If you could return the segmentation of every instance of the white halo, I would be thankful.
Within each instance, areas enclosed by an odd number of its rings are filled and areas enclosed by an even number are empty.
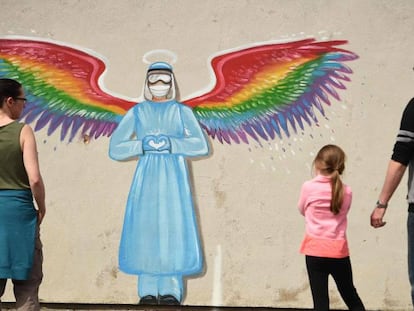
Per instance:
[[[177,59],[177,55],[173,52],[169,50],[161,49],[155,49],[157,50],[152,50],[144,54],[143,58],[143,62],[147,64],[151,64],[158,61],[164,61],[172,65],[172,64],[176,63]]]

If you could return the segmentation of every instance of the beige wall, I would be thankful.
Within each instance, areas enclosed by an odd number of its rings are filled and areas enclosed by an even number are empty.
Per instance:
[[[312,304],[303,257],[297,252],[303,233],[303,220],[296,208],[299,189],[303,181],[310,177],[310,164],[316,151],[325,143],[340,144],[349,155],[345,179],[355,192],[348,233],[356,287],[368,309],[397,310],[410,310],[409,286],[406,270],[406,221],[405,180],[392,199],[387,216],[387,225],[379,231],[369,227],[369,216],[380,190],[403,108],[413,94],[414,67],[414,3],[410,0],[388,1],[372,0],[332,1],[282,0],[140,1],[0,0],[1,10],[0,35],[21,35],[55,40],[91,50],[105,57],[109,68],[104,81],[107,89],[127,97],[138,98],[141,94],[145,70],[142,56],[148,51],[161,48],[170,49],[178,55],[175,71],[183,97],[187,97],[210,84],[207,59],[219,51],[269,40],[293,40],[313,35],[317,40],[344,39],[350,41],[346,48],[358,54],[360,59],[349,64],[354,71],[348,89],[340,93],[342,99],[326,109],[328,121],[320,116],[320,126],[307,127],[305,131],[288,139],[273,141],[262,148],[255,145],[228,146],[212,140],[212,156],[192,163],[193,174],[200,226],[206,262],[204,275],[188,280],[185,304],[200,305],[293,307],[310,308]],[[124,274],[117,269],[117,253],[125,203],[135,163],[116,163],[107,157],[108,139],[104,138],[86,145],[79,140],[69,144],[60,142],[58,135],[47,136],[43,130],[37,133],[41,165],[47,189],[48,213],[42,228],[45,258],[44,267],[45,276],[40,295],[44,302],[137,303],[136,277]],[[346,308],[332,283],[331,304],[333,308]],[[12,299],[10,287],[7,293],[8,299]]]

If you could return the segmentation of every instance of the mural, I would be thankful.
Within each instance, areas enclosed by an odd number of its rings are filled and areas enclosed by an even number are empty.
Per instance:
[[[109,153],[114,160],[125,160],[140,156],[128,198],[119,252],[119,268],[126,273],[139,275],[139,285],[138,292],[141,304],[180,304],[183,296],[183,276],[201,273],[203,267],[201,249],[195,217],[188,171],[185,158],[208,154],[208,144],[201,128],[191,109],[177,101],[178,87],[171,66],[163,61],[149,65],[144,91],[145,100],[128,111],[111,137]]]
[[[311,38],[298,41],[279,43],[264,43],[220,53],[210,59],[214,80],[213,86],[205,92],[180,102],[178,88],[171,64],[156,61],[149,66],[144,86],[143,99],[138,103],[112,94],[104,89],[101,79],[107,67],[99,55],[64,44],[24,38],[2,38],[0,42],[0,76],[19,80],[25,87],[28,103],[23,113],[23,120],[34,125],[35,130],[46,128],[49,135],[59,130],[61,141],[72,141],[76,136],[97,138],[104,136],[110,137],[109,155],[115,160],[139,159],[128,197],[119,252],[119,264],[122,271],[139,276],[138,293],[143,304],[180,304],[183,298],[183,277],[200,273],[203,264],[188,175],[187,158],[206,155],[209,151],[205,134],[224,144],[257,142],[278,139],[318,122],[315,109],[324,116],[324,105],[330,105],[332,98],[340,100],[337,90],[344,90],[352,71],[345,63],[356,59],[357,55],[340,47],[348,41],[333,41],[319,42]]]

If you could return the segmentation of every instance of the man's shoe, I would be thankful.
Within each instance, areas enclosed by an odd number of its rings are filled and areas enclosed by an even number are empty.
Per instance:
[[[157,305],[158,303],[157,297],[156,297],[152,295],[147,295],[143,297],[142,297],[139,302],[140,305]]]
[[[162,305],[180,305],[181,303],[172,295],[161,295],[159,298],[159,304]]]

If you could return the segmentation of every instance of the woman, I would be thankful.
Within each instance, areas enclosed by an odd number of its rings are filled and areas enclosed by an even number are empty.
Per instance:
[[[40,310],[38,298],[38,291],[42,278],[42,248],[39,236],[39,226],[43,219],[46,211],[45,202],[45,191],[43,181],[40,173],[37,152],[36,141],[31,127],[17,121],[20,117],[26,102],[25,94],[21,84],[13,79],[0,79],[0,297],[4,294],[7,279],[12,279],[16,301],[16,310]],[[34,205],[33,196],[36,202],[37,210]]]

